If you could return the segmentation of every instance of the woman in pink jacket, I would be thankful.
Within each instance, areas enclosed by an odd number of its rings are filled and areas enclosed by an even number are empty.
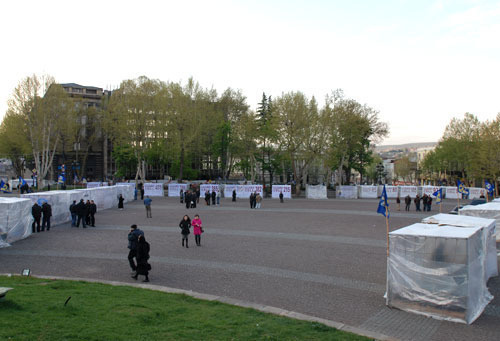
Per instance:
[[[197,213],[191,223],[193,227],[193,232],[195,236],[195,241],[197,246],[201,246],[201,234],[203,233],[202,222],[198,214]]]

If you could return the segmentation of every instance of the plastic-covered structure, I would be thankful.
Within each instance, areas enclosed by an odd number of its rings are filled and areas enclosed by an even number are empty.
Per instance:
[[[32,208],[31,200],[18,198],[0,197],[0,248],[10,246],[10,243],[26,238],[31,234],[31,227],[33,219],[31,213],[31,206]]]
[[[309,199],[327,199],[327,190],[326,186],[322,185],[318,185],[314,186],[315,185],[307,185],[306,188],[306,198]]]
[[[45,201],[51,205],[52,213],[51,221],[51,225],[57,225],[71,220],[71,215],[69,209],[70,204],[69,199],[69,191],[59,190],[61,191],[53,191],[41,192],[25,194],[21,195],[22,198],[26,198],[31,199],[31,205],[36,202],[41,203]]]
[[[490,278],[498,275],[498,263],[496,245],[496,240],[495,236],[496,232],[496,221],[493,219],[489,219],[477,217],[461,215],[441,214],[437,214],[423,219],[423,223],[443,225],[449,225],[466,228],[471,227],[481,227],[482,229],[483,252],[485,253],[485,278],[486,282]]]
[[[486,306],[493,298],[486,287],[485,280],[484,256],[481,232],[482,227],[470,227],[466,228],[447,225],[442,225],[417,223],[389,233],[389,243],[390,251],[387,267],[387,285],[386,302],[388,306],[438,319],[470,324],[480,316]]]
[[[341,185],[336,187],[337,191],[336,196],[337,198],[350,199],[357,199],[358,197],[358,190],[357,186],[351,186]]]

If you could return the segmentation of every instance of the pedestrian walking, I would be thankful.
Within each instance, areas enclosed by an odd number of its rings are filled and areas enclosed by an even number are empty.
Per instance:
[[[232,193],[232,201],[235,202],[236,200],[236,190],[234,189]]]
[[[118,208],[121,210],[123,210],[124,207],[123,202],[124,204],[124,199],[121,193],[118,198]],[[143,197],[141,194],[141,199],[143,199]]]
[[[136,251],[136,258],[137,262],[136,273],[131,277],[137,280],[139,275],[145,276],[145,279],[141,282],[149,282],[149,271],[151,270],[151,266],[148,262],[150,255],[149,256],[150,249],[150,245],[146,240],[144,234],[138,236],[138,239]]]
[[[146,211],[146,217],[148,218],[152,218],[151,207],[152,199],[148,196],[146,196],[145,200],[144,198],[144,203]]]
[[[42,205],[42,216],[43,214],[42,222],[41,231],[45,231],[45,226],[47,229],[47,231],[50,231],[50,219],[52,215],[52,212],[51,205],[47,203],[49,202],[44,202]]]
[[[89,218],[90,216],[89,224],[93,227],[95,227],[95,215],[97,211],[97,206],[93,200],[90,201],[89,212]]]
[[[211,196],[212,201],[212,205],[215,206],[216,204],[216,193],[213,189],[212,191]]]
[[[256,193],[255,198],[255,207],[256,209],[260,209],[261,208],[262,196],[258,193]]]
[[[193,231],[193,233],[195,237],[195,241],[197,246],[201,246],[201,234],[204,232],[202,226],[202,222],[198,214],[197,213],[192,221]]]
[[[74,200],[72,204],[71,204],[69,208],[71,215],[72,222],[71,226],[74,227],[76,226],[77,217],[76,208],[76,200]]]
[[[407,195],[405,198],[405,211],[410,211],[411,199],[410,195]]]
[[[40,222],[42,214],[42,208],[39,206],[37,202],[36,201],[32,207],[32,215],[34,220],[32,224],[32,233],[35,233],[35,224],[36,226],[36,232],[40,232]]]
[[[281,191],[279,195],[280,203],[283,203],[284,201],[284,196],[282,192]]]
[[[400,210],[400,205],[401,201],[399,195],[398,195],[396,199],[397,209],[399,212]]]
[[[184,248],[184,242],[186,246],[187,249],[188,247],[188,236],[190,233],[191,221],[188,215],[184,215],[184,216],[180,223],[179,222],[179,226],[181,229],[182,241],[182,245]]]
[[[134,259],[135,257],[137,261],[137,249],[138,239],[140,235],[144,235],[144,232],[138,228],[136,224],[132,224],[130,230],[128,234],[128,247],[129,251],[128,258],[129,264],[132,270],[132,274],[135,275],[136,273],[137,267],[136,262]]]
[[[85,219],[87,213],[86,211],[86,207],[83,199],[81,199],[79,203],[76,206],[76,212],[78,217],[76,225],[77,229],[80,225],[80,220],[82,223],[82,227],[85,228],[86,228],[86,224]]]

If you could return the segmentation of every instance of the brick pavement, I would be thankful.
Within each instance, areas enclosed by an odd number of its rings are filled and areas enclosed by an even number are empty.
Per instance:
[[[153,269],[150,277],[153,284],[192,291],[280,308],[329,320],[402,339],[442,340],[451,334],[455,340],[500,340],[500,329],[496,327],[500,321],[500,282],[498,277],[490,280],[489,287],[495,298],[483,315],[471,326],[426,319],[418,316],[386,308],[383,296],[385,289],[385,219],[376,213],[377,200],[312,200],[296,199],[280,204],[278,200],[264,200],[262,210],[250,210],[247,200],[239,200],[235,203],[223,198],[221,207],[199,205],[197,209],[186,210],[175,198],[153,198],[152,219],[146,219],[144,207],[140,201],[126,204],[124,211],[113,209],[97,213],[97,228],[82,229],[70,228],[69,224],[57,226],[48,233],[34,235],[5,249],[0,249],[0,273],[10,272],[17,273],[28,266],[35,274],[57,276],[80,277],[133,283],[127,261],[126,237],[130,224],[136,223],[143,228],[150,243]],[[187,249],[181,247],[178,223],[185,213],[192,215],[200,213],[206,233],[202,236],[202,247],[196,247],[191,234],[191,247]],[[391,230],[416,222],[428,212],[391,212]],[[456,205],[455,201],[445,201],[442,212],[446,212]]]

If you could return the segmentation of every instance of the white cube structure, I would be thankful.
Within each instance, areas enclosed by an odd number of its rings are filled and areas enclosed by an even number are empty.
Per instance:
[[[484,256],[481,231],[482,227],[459,227],[455,226],[417,223],[389,233],[389,244],[390,250],[387,267],[387,285],[386,302],[388,306],[438,319],[470,324],[479,317],[488,303],[493,299],[486,286],[485,281]]]
[[[485,265],[484,263],[485,271],[485,278],[486,282],[490,278],[498,275],[498,263],[496,245],[496,240],[495,236],[496,232],[496,221],[492,219],[483,218],[463,215],[437,214],[423,219],[421,223],[425,223],[441,225],[449,225],[466,228],[469,227],[482,227],[483,252],[485,253]]]
[[[31,206],[32,208],[31,200],[18,198],[4,197],[0,197],[0,248],[10,246],[10,243],[28,237],[31,233],[31,226],[33,221],[31,213]]]

